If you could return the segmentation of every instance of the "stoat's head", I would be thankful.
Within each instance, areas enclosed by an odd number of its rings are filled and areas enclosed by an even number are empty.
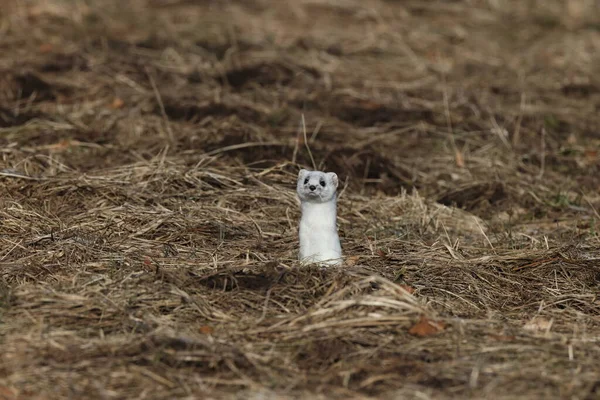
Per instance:
[[[298,175],[297,188],[298,195],[301,201],[306,201],[316,203],[324,203],[330,201],[335,198],[337,186],[338,186],[338,178],[336,174],[332,172],[310,171],[303,169],[301,169]]]

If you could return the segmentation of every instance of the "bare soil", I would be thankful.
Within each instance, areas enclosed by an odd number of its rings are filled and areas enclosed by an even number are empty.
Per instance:
[[[181,398],[294,399],[600,399],[600,248],[600,7],[595,0],[430,0],[236,0],[28,1],[4,0],[0,9],[0,399],[170,399]],[[301,267],[296,259],[299,209],[295,194],[296,174],[303,166],[337,172],[340,178],[339,227],[346,264],[339,268]]]

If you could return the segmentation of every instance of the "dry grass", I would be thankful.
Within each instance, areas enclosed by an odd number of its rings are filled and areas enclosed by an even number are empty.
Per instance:
[[[154,0],[52,1],[4,1],[0,18],[0,341],[0,399],[127,398],[329,398],[594,399],[600,395],[599,239],[600,101],[600,11],[595,1],[393,1],[389,0],[215,1]],[[305,115],[308,141],[317,165],[339,173],[344,188],[339,204],[340,231],[348,266],[330,269],[300,268],[296,260],[298,207],[293,189],[298,167],[311,165],[299,121]]]

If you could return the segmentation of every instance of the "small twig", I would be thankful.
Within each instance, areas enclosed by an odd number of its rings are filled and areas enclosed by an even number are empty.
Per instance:
[[[596,217],[600,220],[600,215],[594,206],[587,197],[583,193],[583,199],[586,201],[593,211]]]
[[[524,112],[524,106],[526,97],[525,93],[521,93],[521,100],[519,114],[516,121],[515,131],[514,131],[512,139],[512,144],[513,148],[515,148],[519,145],[520,141],[521,126]]]
[[[161,109],[161,114],[163,118],[170,143],[174,143],[174,135],[170,125],[170,122],[167,115],[162,98],[159,92],[155,82],[148,68],[146,68],[146,72],[148,76],[150,82],[155,96],[159,105],[160,111]]]
[[[297,156],[298,151],[299,149],[301,138],[301,131],[302,130],[298,129],[297,134],[296,141],[293,152],[292,160],[292,164],[296,164]]]
[[[482,227],[479,223],[478,219],[475,217],[473,217],[475,222],[477,226],[480,230],[482,234],[483,235],[490,246],[492,250],[495,254],[495,249],[488,237],[486,233],[484,231]]]
[[[205,153],[206,156],[210,156],[218,154],[225,152],[251,147],[259,147],[263,146],[267,147],[270,146],[283,146],[282,142],[250,142],[248,143],[243,143],[227,146]]]
[[[27,175],[23,174],[19,172],[7,169],[0,171],[0,176],[8,177],[13,178],[18,178],[28,180],[35,180],[39,181],[40,180],[44,180],[44,178],[40,178]]]
[[[261,322],[265,319],[268,307],[268,303],[270,298],[271,292],[273,288],[272,287],[267,290],[265,299],[262,312],[260,317],[259,318],[256,322],[256,324],[260,323]]]
[[[312,133],[310,140],[312,143],[316,138],[320,130],[323,125],[323,123],[322,121],[318,121],[318,122]]]
[[[448,133],[451,143],[452,148],[454,152],[455,162],[460,168],[464,162],[462,159],[462,154],[457,147],[455,137],[454,137],[452,121],[450,113],[447,86],[446,79],[444,75],[443,99],[444,103],[444,107],[447,125]]]
[[[545,169],[546,144],[545,140],[546,134],[546,132],[545,127],[542,127],[541,134],[541,152],[540,167],[540,171],[537,178],[541,179],[544,173]]]
[[[344,182],[344,185],[342,189],[339,193],[337,197],[337,200],[339,200],[342,196],[346,190],[348,186],[348,182],[349,178],[347,175]]]
[[[316,164],[314,160],[313,156],[308,143],[306,131],[305,118],[303,113],[302,116],[302,124],[303,130],[304,142],[311,160],[313,168],[315,171],[317,169]]]

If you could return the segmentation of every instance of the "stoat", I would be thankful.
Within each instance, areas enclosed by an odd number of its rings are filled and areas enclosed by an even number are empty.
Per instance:
[[[300,244],[299,259],[304,263],[316,263],[324,265],[336,265],[341,263],[341,247],[336,224],[336,190],[338,186],[338,176],[332,172],[310,171],[301,169],[298,175],[297,186],[297,193],[301,203],[302,214],[299,226],[299,240]]]

